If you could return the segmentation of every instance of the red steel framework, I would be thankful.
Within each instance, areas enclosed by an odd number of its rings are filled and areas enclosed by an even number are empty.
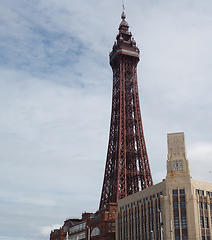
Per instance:
[[[139,61],[139,50],[136,46],[136,43],[129,31],[129,26],[125,19],[126,17],[124,11],[121,16],[122,20],[119,27],[119,32],[114,43],[112,52],[110,54],[110,62],[113,72],[113,88],[112,107],[110,131],[108,150],[100,204],[99,208],[102,209],[106,207],[109,202],[118,202],[118,200],[153,185],[153,184],[144,137],[141,116],[137,80],[137,65]]]

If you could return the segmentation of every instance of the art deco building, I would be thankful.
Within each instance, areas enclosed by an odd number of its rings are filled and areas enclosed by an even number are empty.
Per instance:
[[[162,239],[167,240],[207,240],[212,239],[212,183],[192,179],[190,175],[189,164],[186,153],[184,133],[173,133],[167,135],[168,145],[167,176],[162,182],[122,199],[118,203],[118,209],[116,221],[116,240],[133,240],[138,239],[145,240],[153,239],[158,240]]]

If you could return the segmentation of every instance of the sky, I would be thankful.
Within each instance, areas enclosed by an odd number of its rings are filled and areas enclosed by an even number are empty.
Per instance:
[[[50,231],[63,225],[64,220],[70,217],[81,217],[82,211],[94,212],[98,209],[104,172],[109,134],[112,95],[112,71],[109,65],[109,53],[115,40],[121,20],[122,0],[99,1],[95,0],[31,0],[0,0],[0,208],[0,240],[48,240]],[[144,131],[154,183],[160,182],[166,175],[167,145],[167,133],[185,132],[187,154],[190,164],[191,176],[196,179],[212,182],[212,71],[211,63],[212,55],[212,0],[185,0],[125,0],[126,19],[140,50],[140,61],[138,65],[138,82]]]

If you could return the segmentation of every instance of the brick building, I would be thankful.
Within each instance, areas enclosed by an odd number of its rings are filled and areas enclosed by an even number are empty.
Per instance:
[[[50,240],[92,240],[115,240],[115,219],[117,208],[117,204],[115,203],[109,203],[106,208],[100,210],[95,213],[83,213],[81,219],[67,219],[62,227],[51,232],[50,236]]]

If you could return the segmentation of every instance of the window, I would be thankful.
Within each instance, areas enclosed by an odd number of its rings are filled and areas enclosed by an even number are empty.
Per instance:
[[[111,223],[107,224],[110,226],[111,226]]]
[[[173,209],[178,209],[178,202],[173,202]]]
[[[204,202],[204,209],[207,209],[207,203]]]
[[[210,236],[207,236],[206,239],[209,240],[210,240]]]
[[[205,228],[209,228],[209,226],[208,217],[205,217]]]
[[[181,216],[181,223],[182,229],[188,228],[187,227],[187,221],[186,216]]]
[[[149,222],[149,229],[152,229],[151,223],[151,219]]]
[[[152,229],[154,232],[155,228],[154,221],[152,221]]]
[[[204,190],[200,190],[200,195],[204,196]]]
[[[174,216],[174,227],[175,229],[179,229],[180,225],[179,224],[179,217],[178,216]]]
[[[201,228],[204,228],[204,220],[203,216],[200,216],[200,222]]]
[[[173,195],[178,195],[178,189],[173,189],[172,191]]]
[[[175,236],[175,240],[180,240],[180,236]]]
[[[180,202],[180,208],[186,208],[186,205],[184,201],[182,202]]]
[[[210,209],[212,212],[212,203],[210,203]]]
[[[100,232],[99,228],[95,227],[92,231],[91,233],[91,237],[94,236],[96,236],[100,234]]]
[[[210,196],[210,192],[208,191],[206,191],[206,195]]]
[[[199,194],[199,190],[197,189],[196,189],[196,194],[200,195]]]
[[[203,203],[201,202],[199,202],[199,208],[202,209],[203,209]]]
[[[181,189],[179,190],[181,195],[185,194],[185,189]]]

